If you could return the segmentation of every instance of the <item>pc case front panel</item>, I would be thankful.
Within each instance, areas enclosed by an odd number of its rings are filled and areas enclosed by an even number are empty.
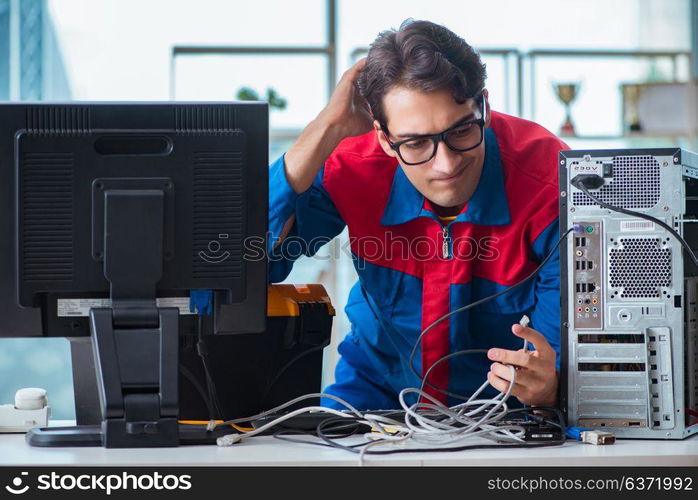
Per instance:
[[[681,150],[659,150],[563,151],[560,155],[561,207],[561,229],[575,228],[561,247],[563,327],[563,360],[567,366],[565,398],[569,425],[610,429],[620,437],[679,438],[685,437],[685,382],[696,378],[687,377],[684,363],[686,287],[695,289],[696,281],[685,276],[681,244],[665,230],[655,223],[602,208],[569,182],[579,174],[596,174],[604,178],[605,185],[589,191],[603,202],[656,217],[683,234],[686,210],[686,189]]]

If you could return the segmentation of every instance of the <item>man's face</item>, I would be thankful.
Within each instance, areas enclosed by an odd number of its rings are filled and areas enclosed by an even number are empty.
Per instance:
[[[394,87],[384,96],[383,105],[390,142],[396,142],[417,135],[428,135],[441,133],[464,118],[473,119],[480,117],[479,99],[467,99],[465,103],[457,104],[450,90],[426,93],[401,87]],[[405,174],[418,191],[433,203],[441,207],[454,207],[461,208],[471,197],[478,183],[484,162],[485,151],[484,142],[474,149],[461,153],[453,151],[441,140],[433,158],[427,162],[419,165],[406,165],[401,162]],[[381,145],[386,154],[399,159],[397,152],[393,150],[387,142],[379,123],[375,120],[374,125]],[[490,117],[488,112],[486,126],[489,124]]]

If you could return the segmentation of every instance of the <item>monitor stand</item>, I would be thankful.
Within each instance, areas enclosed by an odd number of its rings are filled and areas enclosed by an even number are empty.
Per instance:
[[[165,192],[171,185],[170,179],[97,179],[93,185],[93,232],[102,237],[103,244],[94,249],[93,258],[104,261],[104,276],[110,283],[111,307],[90,309],[90,327],[102,418],[101,425],[34,429],[27,433],[26,440],[32,446],[102,446],[110,448],[171,447],[180,445],[180,437],[186,435],[189,442],[196,441],[191,434],[210,440],[215,436],[197,428],[188,428],[181,435],[178,420],[178,308],[158,308],[156,304],[156,286],[162,275],[165,216],[164,204]],[[103,203],[104,218],[95,217],[99,203]]]

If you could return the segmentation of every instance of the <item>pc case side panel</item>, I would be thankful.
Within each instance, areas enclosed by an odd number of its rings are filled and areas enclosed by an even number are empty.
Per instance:
[[[685,395],[687,414],[685,417],[686,435],[698,432],[698,277],[688,277],[685,281],[685,309],[686,313],[685,322],[685,366],[686,370],[685,383]]]
[[[559,406],[569,421],[569,412],[573,394],[570,389],[569,364],[569,340],[570,331],[569,326],[568,303],[569,298],[568,287],[568,260],[567,256],[569,236],[562,240],[559,248],[560,268],[560,357]],[[559,216],[560,238],[569,229],[568,214],[568,196],[569,190],[567,170],[566,151],[560,151],[558,156],[559,180]]]

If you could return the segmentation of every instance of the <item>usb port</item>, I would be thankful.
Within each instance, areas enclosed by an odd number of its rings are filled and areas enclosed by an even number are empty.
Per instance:
[[[592,270],[593,268],[593,263],[592,261],[588,261],[587,264],[587,268],[588,270]]]
[[[581,262],[579,261],[575,261],[575,266],[576,270],[580,270],[581,265],[580,267]]]

